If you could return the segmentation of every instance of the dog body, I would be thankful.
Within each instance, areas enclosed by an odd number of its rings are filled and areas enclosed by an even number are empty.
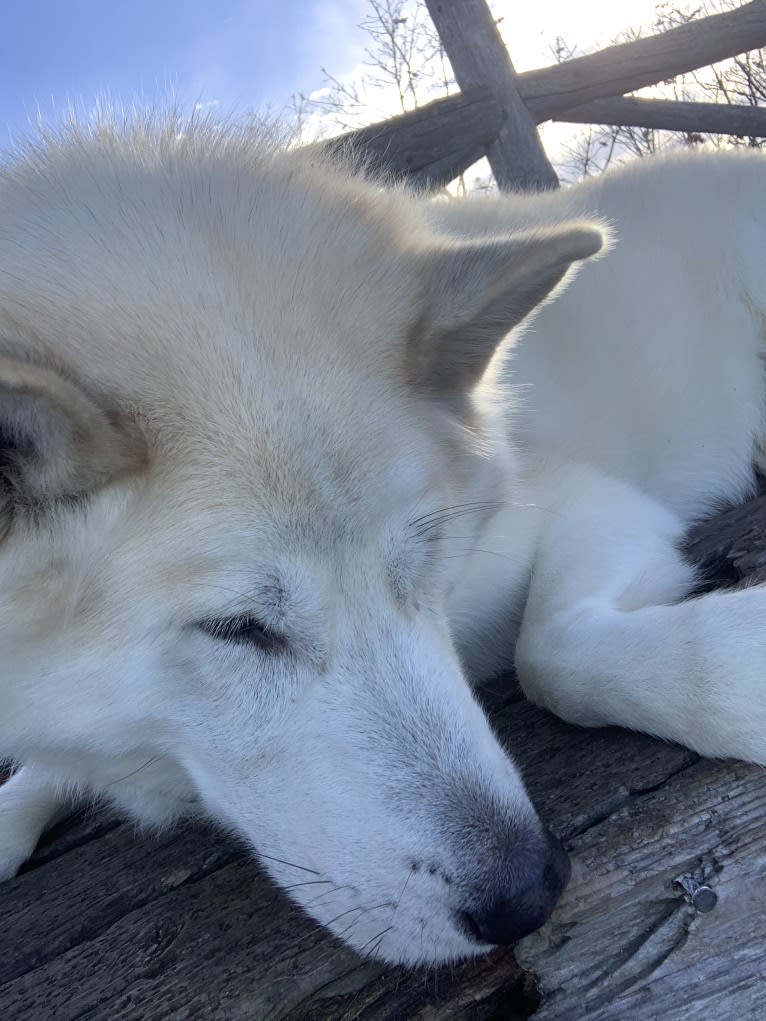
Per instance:
[[[201,813],[238,832],[295,900],[359,951],[410,963],[443,961],[514,940],[543,922],[566,880],[567,867],[473,697],[468,683],[514,663],[527,694],[572,721],[640,728],[711,754],[766,761],[766,590],[687,597],[697,582],[678,547],[691,521],[752,492],[764,449],[764,243],[761,158],[754,156],[679,158],[638,166],[554,195],[437,203],[372,184],[315,154],[283,152],[231,130],[169,125],[71,132],[17,161],[0,182],[0,750],[24,765],[0,791],[0,875],[12,876],[61,805],[79,797],[106,796],[139,820],[164,825],[183,814]],[[562,294],[571,265],[596,253],[613,223],[617,242],[609,256],[590,261]]]

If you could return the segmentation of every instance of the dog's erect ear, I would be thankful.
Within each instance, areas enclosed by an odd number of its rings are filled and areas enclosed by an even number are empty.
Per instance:
[[[466,393],[480,380],[501,340],[545,298],[562,279],[573,262],[590,257],[601,249],[605,236],[597,226],[587,223],[573,223],[508,238],[453,243],[425,256],[429,292],[427,305],[413,333],[408,354],[410,379],[420,389],[446,396]]]
[[[57,372],[0,355],[0,526],[14,506],[41,507],[67,497],[81,496],[101,487],[119,475],[139,470],[146,462],[146,447],[137,429],[103,408],[75,384]]]

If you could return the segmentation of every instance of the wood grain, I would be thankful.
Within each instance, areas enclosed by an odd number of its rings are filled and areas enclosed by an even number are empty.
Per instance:
[[[542,190],[558,187],[558,178],[545,152],[535,126],[535,120],[519,91],[519,80],[490,10],[485,0],[426,0],[426,4],[450,62],[458,85],[463,91],[479,86],[488,87],[502,114],[500,127],[485,151],[498,185],[502,190]]]

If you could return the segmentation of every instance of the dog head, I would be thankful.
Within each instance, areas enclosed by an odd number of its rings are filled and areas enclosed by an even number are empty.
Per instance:
[[[519,236],[466,242],[432,236],[415,199],[364,183],[316,157],[274,152],[234,133],[168,128],[77,135],[22,160],[0,183],[0,653],[12,685],[2,691],[4,752],[61,763],[64,777],[94,787],[109,764],[155,756],[174,764],[210,816],[244,836],[272,876],[314,917],[360,951],[407,963],[443,962],[513,940],[543,923],[566,880],[566,859],[539,822],[519,777],[470,692],[454,642],[447,603],[459,586],[462,556],[510,494],[504,425],[492,390],[490,362],[502,340],[562,279],[571,264],[599,249],[599,231],[581,223]]]

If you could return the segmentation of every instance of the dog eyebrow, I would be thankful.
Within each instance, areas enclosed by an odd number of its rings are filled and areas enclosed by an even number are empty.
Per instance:
[[[256,586],[255,594],[259,603],[276,615],[283,616],[288,608],[290,601],[288,588],[283,582],[276,578]]]
[[[307,599],[299,594],[305,588],[297,584],[292,584],[281,576],[272,573],[272,576],[261,580],[252,590],[252,595],[247,604],[249,609],[261,624],[285,636],[293,646],[300,648],[302,654],[320,668],[325,665],[328,657],[328,648],[323,627]]]
[[[273,576],[259,579],[250,589],[250,595],[241,594],[247,599],[243,609],[254,616],[265,626],[276,631],[300,634],[301,630],[301,617],[305,617],[297,600],[293,597],[291,589],[279,576]]]

